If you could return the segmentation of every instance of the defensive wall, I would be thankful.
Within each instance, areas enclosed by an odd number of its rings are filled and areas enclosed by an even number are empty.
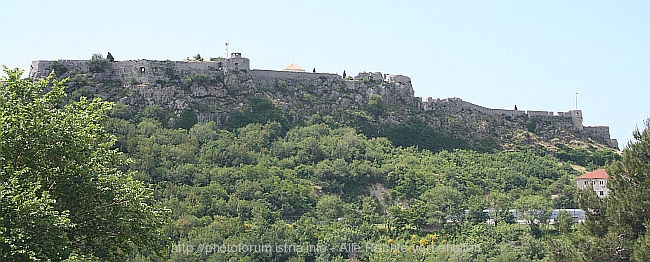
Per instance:
[[[383,74],[380,72],[360,72],[352,79],[345,79],[344,82],[349,89],[363,90],[367,99],[374,94],[380,95],[386,104],[402,104],[412,106],[418,108],[422,108],[422,99],[415,97],[414,90],[412,86],[410,77],[402,75]],[[366,103],[369,101],[364,101],[362,102]]]
[[[240,53],[233,53],[231,58],[212,61],[165,61],[141,59],[109,62],[104,72],[111,76],[127,80],[133,78],[137,81],[143,83],[152,83],[156,80],[161,80],[165,77],[169,77],[174,74],[184,75],[190,73],[197,73],[224,72],[230,70],[250,70],[250,59],[241,57]],[[38,60],[32,62],[31,68],[29,76],[33,79],[47,77],[55,65],[63,66],[69,71],[86,72],[90,72],[89,60],[60,60],[50,61]]]
[[[337,74],[325,73],[298,72],[290,71],[286,71],[264,70],[254,69],[249,72],[253,80],[256,85],[271,86],[277,84],[278,80],[288,81],[309,82],[314,82],[318,83],[323,82],[333,83],[341,80],[341,76]]]
[[[610,137],[609,126],[583,126],[583,116],[581,110],[570,110],[566,112],[558,112],[555,115],[553,111],[519,110],[498,109],[488,108],[471,103],[458,98],[435,99],[428,96],[427,98],[423,103],[423,109],[428,110],[438,110],[454,112],[459,112],[463,110],[471,110],[494,116],[506,116],[513,117],[517,116],[536,117],[555,117],[570,118],[572,122],[574,130],[581,132],[588,137],[590,137],[605,142],[611,147],[618,148],[618,144],[617,140]]]
[[[573,110],[555,113],[551,111],[497,109],[480,106],[457,98],[436,99],[429,97],[424,100],[415,96],[409,76],[384,74],[377,72],[361,72],[352,80],[343,80],[339,74],[250,69],[250,60],[239,53],[233,53],[230,58],[213,61],[186,61],[130,60],[109,62],[104,75],[124,81],[135,81],[142,84],[137,88],[146,88],[147,84],[166,81],[175,76],[191,76],[195,74],[205,74],[211,76],[223,76],[227,73],[232,72],[246,71],[255,85],[271,87],[277,85],[280,80],[287,82],[310,83],[314,86],[329,87],[342,82],[347,89],[363,89],[367,99],[372,94],[380,94],[386,103],[404,103],[425,110],[439,110],[453,112],[459,112],[465,110],[471,110],[493,116],[524,117],[562,117],[571,118],[574,130],[582,132],[590,137],[609,142],[610,146],[618,148],[616,139],[610,139],[609,126],[583,126],[583,118],[581,110]],[[46,77],[55,65],[64,66],[68,71],[87,72],[91,71],[87,60],[66,60],[46,61],[41,60],[32,62],[29,76],[33,79]]]
[[[431,110],[436,109],[442,106],[449,108],[455,111],[466,110],[474,110],[488,115],[497,116],[501,115],[514,117],[517,116],[545,116],[570,117],[579,119],[579,128],[577,124],[575,128],[581,129],[582,125],[582,115],[581,110],[571,110],[567,112],[560,112],[556,115],[551,111],[521,110],[496,109],[480,106],[463,100],[458,98],[435,99],[427,96],[427,99],[423,102],[425,110]]]

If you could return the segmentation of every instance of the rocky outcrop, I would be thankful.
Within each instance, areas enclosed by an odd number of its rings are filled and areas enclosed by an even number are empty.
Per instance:
[[[207,62],[138,60],[109,62],[102,72],[92,72],[86,60],[34,61],[29,77],[38,78],[46,77],[53,68],[59,77],[69,77],[70,93],[92,94],[127,105],[132,111],[137,112],[149,105],[158,105],[177,115],[186,110],[195,111],[200,122],[214,121],[219,124],[229,117],[230,113],[244,106],[248,96],[263,96],[271,100],[277,107],[290,113],[296,119],[315,114],[327,114],[335,111],[365,109],[373,95],[379,95],[385,104],[397,108],[393,113],[376,117],[375,121],[386,123],[399,123],[416,116],[433,128],[447,130],[469,140],[496,137],[503,145],[512,140],[514,130],[526,131],[545,141],[567,135],[583,139],[591,138],[617,149],[616,141],[609,138],[608,127],[582,127],[582,114],[578,109],[566,112],[528,111],[484,108],[456,98],[423,100],[415,96],[410,77],[399,75],[388,75],[377,72],[359,73],[354,79],[345,79],[336,74],[263,70],[250,70],[248,59],[239,56],[229,59]]]

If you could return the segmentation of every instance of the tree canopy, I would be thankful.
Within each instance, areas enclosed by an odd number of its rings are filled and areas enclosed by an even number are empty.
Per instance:
[[[112,104],[97,99],[89,101],[83,97],[77,102],[63,105],[65,80],[59,81],[52,76],[35,82],[20,78],[22,71],[17,69],[5,69],[6,76],[0,84],[0,260],[61,260],[69,258],[98,258],[104,260],[124,260],[138,250],[160,251],[164,243],[159,242],[165,212],[154,203],[152,190],[134,178],[132,173],[123,173],[122,168],[125,157],[112,148],[115,140],[105,129],[106,114]]]
[[[587,169],[601,167],[620,158],[614,151],[580,150],[559,146],[556,155],[533,147],[515,147],[507,151],[498,150],[490,140],[481,141],[483,146],[470,145],[453,131],[435,129],[418,117],[409,117],[407,122],[372,122],[395,114],[396,107],[385,103],[380,95],[371,95],[368,104],[329,115],[316,113],[300,122],[269,94],[248,95],[238,109],[229,111],[223,122],[200,123],[195,107],[172,115],[164,105],[149,105],[137,111],[126,105],[87,99],[93,93],[65,90],[65,85],[79,85],[84,78],[77,74],[70,82],[56,80],[54,75],[39,81],[20,79],[21,70],[6,70],[8,76],[0,81],[0,260],[31,260],[196,261],[343,261],[349,259],[368,261],[518,261],[648,260],[647,206],[649,131],[639,131],[620,161],[610,165],[612,195],[607,199],[576,189],[575,177]],[[216,252],[215,244],[316,246],[326,249],[297,251],[272,249],[268,252]],[[579,199],[589,218],[583,225],[575,225],[570,212],[558,212],[552,225],[552,209],[575,208]],[[196,74],[189,78],[188,85],[212,81],[209,76]],[[406,250],[370,250],[366,247],[398,247]],[[73,94],[74,99],[65,99],[66,91]],[[361,250],[350,249],[350,245],[361,245]],[[288,83],[278,80],[279,90]]]
[[[633,134],[634,140],[630,142],[624,150],[622,160],[615,162],[609,167],[607,172],[610,176],[608,187],[611,191],[609,197],[602,199],[597,198],[593,192],[582,192],[580,202],[583,209],[588,210],[588,221],[581,230],[584,236],[578,244],[584,246],[589,252],[584,253],[591,260],[628,261],[650,261],[650,236],[648,236],[648,228],[650,220],[650,162],[650,120],[647,120],[644,130],[636,130]]]
[[[100,73],[104,72],[109,65],[109,60],[104,58],[101,54],[97,53],[93,54],[91,58],[88,62],[90,72],[96,73]]]

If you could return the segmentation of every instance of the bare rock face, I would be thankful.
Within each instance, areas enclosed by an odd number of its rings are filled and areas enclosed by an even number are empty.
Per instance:
[[[70,94],[93,95],[127,105],[135,113],[147,106],[157,105],[179,116],[181,112],[189,110],[195,112],[199,122],[215,121],[219,125],[226,120],[233,111],[241,108],[250,96],[262,96],[268,98],[279,108],[292,114],[294,120],[315,114],[328,114],[335,111],[367,109],[371,97],[379,95],[383,104],[397,108],[389,115],[376,115],[374,120],[381,124],[400,124],[415,116],[432,128],[451,130],[469,141],[496,137],[502,145],[513,139],[512,130],[527,131],[538,139],[548,141],[559,136],[572,136],[584,139],[593,139],[617,149],[616,139],[610,139],[608,126],[582,127],[582,111],[557,112],[513,110],[485,108],[456,98],[423,100],[415,95],[410,77],[400,75],[389,75],[378,72],[360,73],[353,79],[345,79],[337,74],[264,70],[250,70],[248,59],[238,56],[228,59],[208,62],[135,60],[110,62],[103,72],[91,72],[87,60],[34,61],[29,76],[34,79],[46,77],[54,69],[58,78],[71,77],[68,82]]]

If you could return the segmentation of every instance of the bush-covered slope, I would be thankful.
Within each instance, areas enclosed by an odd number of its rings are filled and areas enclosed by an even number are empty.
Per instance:
[[[129,171],[137,171],[141,180],[155,184],[157,200],[172,210],[171,222],[166,230],[172,242],[170,255],[175,260],[189,259],[223,261],[235,258],[256,261],[284,261],[289,258],[310,260],[359,257],[363,260],[382,261],[395,253],[366,250],[365,245],[382,245],[392,243],[408,247],[456,247],[461,244],[473,244],[471,252],[449,251],[447,255],[464,259],[512,256],[518,258],[541,258],[547,255],[541,237],[560,234],[551,226],[507,224],[512,221],[507,212],[483,213],[484,209],[504,210],[517,208],[522,211],[541,207],[546,212],[553,208],[576,208],[574,179],[577,173],[570,165],[542,150],[485,153],[463,150],[433,152],[412,147],[396,147],[386,137],[369,138],[350,127],[332,127],[323,123],[312,123],[288,129],[276,122],[256,123],[229,130],[220,129],[214,123],[198,124],[188,130],[164,128],[159,121],[140,113],[129,120],[116,118],[110,120],[109,128],[118,135],[119,145],[133,161],[128,167]],[[304,247],[327,247],[328,250],[256,252],[189,252],[187,248],[215,244],[278,245],[289,244]],[[356,251],[341,249],[341,244],[347,243],[363,245],[363,249]],[[442,253],[420,254],[422,258],[435,258]],[[485,239],[485,234],[495,230],[493,238]],[[484,223],[489,219],[497,221],[497,226]],[[406,253],[398,256],[408,260],[411,253]]]

